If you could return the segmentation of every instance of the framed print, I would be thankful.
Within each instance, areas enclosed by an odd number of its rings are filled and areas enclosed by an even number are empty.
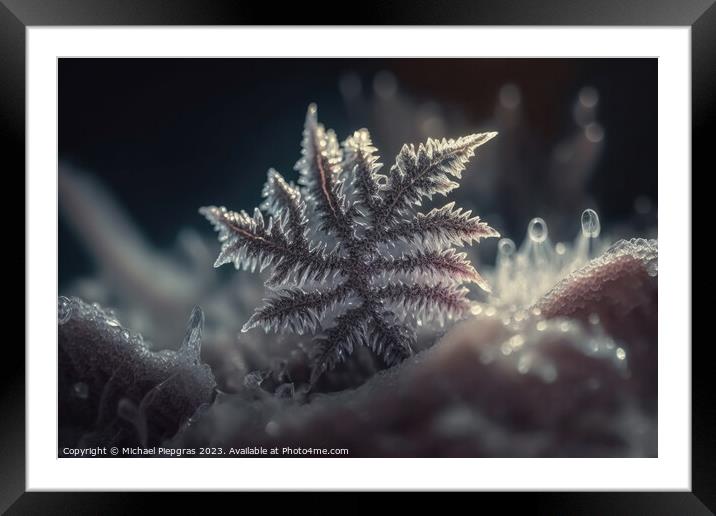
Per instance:
[[[80,491],[530,491],[527,497],[558,513],[707,513],[714,508],[708,360],[691,340],[691,170],[707,152],[705,130],[712,116],[714,7],[704,2],[622,9],[556,2],[532,10],[438,3],[403,9],[391,3],[359,13],[351,25],[299,25],[284,12],[267,14],[231,4],[151,4],[2,2],[3,122],[12,171],[25,182],[26,349],[12,348],[4,393],[3,508],[18,514],[72,507],[78,512],[130,511],[139,497],[86,495]]]

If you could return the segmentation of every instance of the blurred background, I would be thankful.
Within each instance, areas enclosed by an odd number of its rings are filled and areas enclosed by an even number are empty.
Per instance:
[[[429,137],[456,137],[481,130],[500,131],[499,136],[479,150],[452,199],[473,210],[504,235],[520,242],[531,217],[544,217],[555,240],[572,238],[578,231],[583,208],[597,209],[605,232],[619,236],[634,236],[656,228],[657,174],[657,59],[60,59],[59,68],[59,164],[79,170],[104,189],[151,245],[159,249],[171,249],[181,228],[191,228],[213,239],[213,234],[196,209],[209,204],[249,210],[258,204],[267,169],[273,167],[292,180],[297,176],[292,167],[298,158],[303,119],[309,102],[317,102],[320,120],[336,131],[340,140],[359,127],[368,128],[387,168],[403,143],[419,143]],[[59,232],[59,271],[60,293],[76,279],[95,274],[96,260],[63,212],[62,187]],[[479,260],[494,264],[496,238],[481,244]]]

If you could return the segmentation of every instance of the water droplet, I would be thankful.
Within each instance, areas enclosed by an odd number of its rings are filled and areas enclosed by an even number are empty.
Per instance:
[[[601,229],[599,218],[597,213],[592,209],[587,209],[582,212],[581,220],[582,232],[585,237],[590,238],[595,238],[599,236]]]
[[[579,101],[584,107],[589,108],[594,108],[599,101],[599,94],[597,90],[593,87],[588,86],[581,89],[579,93]]]
[[[374,77],[373,86],[376,94],[383,99],[390,99],[397,93],[398,85],[396,78],[390,71],[385,70],[380,72]]]
[[[525,343],[525,339],[521,334],[517,334],[510,338],[510,345],[513,349],[517,349],[521,348],[524,344]]]
[[[587,125],[585,129],[585,135],[588,140],[593,143],[597,143],[603,140],[604,136],[604,130],[600,124],[596,122],[592,122]]]
[[[131,400],[127,398],[121,398],[117,405],[117,415],[121,418],[127,421],[132,422],[136,421],[139,415],[139,410],[135,403]]]
[[[517,366],[518,372],[521,374],[526,374],[529,370],[531,366],[532,360],[528,355],[524,355],[519,358]]]
[[[528,227],[528,235],[531,241],[537,243],[543,242],[547,239],[548,233],[547,225],[545,221],[541,218],[538,217],[531,220]]]
[[[60,296],[58,299],[58,324],[63,325],[71,318],[73,309],[73,305],[71,300],[64,296]]]
[[[504,238],[499,241],[498,246],[498,251],[501,257],[510,257],[515,253],[516,247],[515,242],[508,238]]]
[[[545,321],[539,321],[536,326],[537,331],[539,331],[541,332],[546,330],[547,328],[547,322]]]
[[[624,349],[620,347],[616,349],[616,357],[620,360],[624,360],[626,357],[626,353]]]
[[[502,86],[499,91],[499,101],[502,106],[508,109],[514,109],[518,107],[521,101],[521,93],[519,89],[514,83],[509,83]]]
[[[266,426],[265,430],[267,434],[274,437],[278,435],[280,431],[280,427],[276,421],[269,421]]]
[[[562,256],[565,255],[566,251],[566,247],[564,243],[562,242],[558,242],[555,247],[555,251],[558,255]]]
[[[89,388],[87,384],[83,382],[78,382],[73,385],[73,394],[77,397],[81,399],[87,399],[89,394]]]
[[[598,325],[600,322],[600,318],[598,314],[596,313],[591,313],[588,318],[590,324],[594,325]]]
[[[648,275],[652,277],[656,277],[658,274],[658,262],[657,260],[653,260],[647,264],[647,271]]]
[[[339,88],[342,95],[348,100],[352,100],[360,96],[362,87],[360,77],[357,73],[349,72],[340,77],[339,82]]]

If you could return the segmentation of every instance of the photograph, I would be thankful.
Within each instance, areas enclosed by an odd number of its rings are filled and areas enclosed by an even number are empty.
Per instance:
[[[24,345],[6,345],[0,401],[0,514],[143,514],[156,493],[188,511],[186,492],[207,496],[252,493],[467,493],[522,515],[716,515],[713,377],[708,343],[693,338],[693,228],[694,172],[712,162],[716,48],[716,0],[605,0],[384,2],[364,5],[331,21],[315,16],[320,10],[221,0],[0,0],[0,115],[7,199],[25,198],[20,214],[24,239],[7,237],[8,255],[24,262]]]
[[[658,437],[658,259],[658,58],[108,58],[57,58],[57,203],[58,207],[57,332],[57,458],[314,458],[537,457],[659,458]]]

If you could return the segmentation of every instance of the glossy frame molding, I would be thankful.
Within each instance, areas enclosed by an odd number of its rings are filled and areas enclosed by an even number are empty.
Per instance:
[[[320,22],[314,16],[320,9],[308,9],[304,3],[283,4],[280,10],[271,5],[232,0],[171,0],[0,0],[0,129],[4,146],[2,171],[8,199],[25,199],[25,30],[27,26],[128,25],[281,25],[285,24],[376,25],[678,25],[692,27],[692,169],[704,173],[712,142],[706,136],[714,130],[716,95],[716,10],[713,0],[605,0],[598,2],[587,0],[554,0],[537,3],[528,0],[468,1],[377,2],[352,11],[350,18],[344,15]],[[714,389],[708,356],[709,342],[702,341],[692,348],[692,492],[606,493],[509,493],[501,494],[479,493],[480,501],[498,501],[502,510],[523,507],[525,512],[557,514],[712,514],[716,509],[716,430],[714,426]],[[25,493],[25,358],[23,346],[6,338],[1,365],[0,412],[3,421],[0,427],[0,512],[6,511],[10,514],[101,514],[130,513],[145,507],[149,493]],[[187,497],[179,493],[170,493],[161,500],[164,505],[170,500],[186,506]],[[9,231],[20,232],[20,225],[12,219]],[[24,242],[24,235],[5,241]],[[19,254],[10,263],[18,263]]]

